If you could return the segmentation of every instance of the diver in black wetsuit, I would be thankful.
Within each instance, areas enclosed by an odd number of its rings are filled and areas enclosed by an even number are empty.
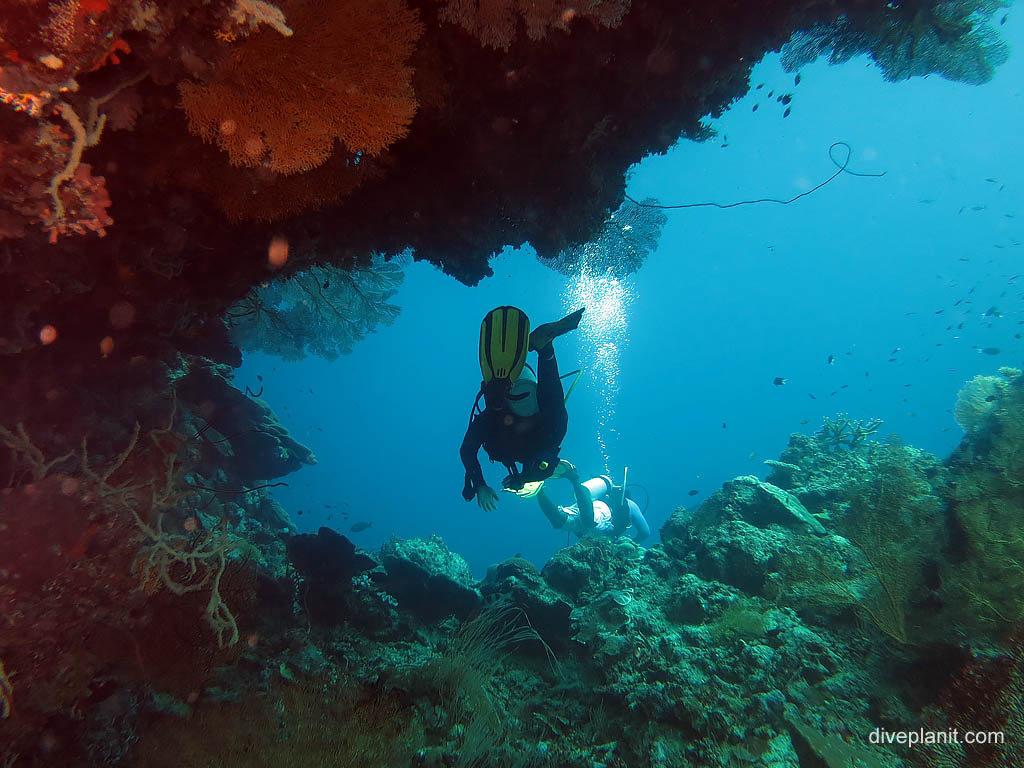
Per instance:
[[[527,316],[515,307],[501,307],[488,314],[481,327],[480,363],[484,379],[460,452],[467,473],[462,496],[468,501],[476,497],[481,508],[492,511],[497,506],[497,493],[485,483],[477,454],[482,446],[492,460],[501,462],[509,473],[502,483],[505,489],[519,491],[527,484],[548,479],[559,462],[558,453],[567,429],[568,417],[565,406],[565,398],[552,343],[553,338],[577,327],[583,312],[583,308],[556,322],[541,325],[531,333]],[[538,364],[536,376],[526,362],[527,350],[537,350]],[[484,396],[486,407],[482,412],[476,413],[480,396]]]

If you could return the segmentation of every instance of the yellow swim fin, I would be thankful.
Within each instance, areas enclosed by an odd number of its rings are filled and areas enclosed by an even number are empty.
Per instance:
[[[510,383],[518,379],[526,361],[528,342],[530,338],[530,323],[526,314],[517,308],[509,306],[504,306],[494,309],[486,315],[481,325],[479,358],[484,384],[496,379],[506,380]]]

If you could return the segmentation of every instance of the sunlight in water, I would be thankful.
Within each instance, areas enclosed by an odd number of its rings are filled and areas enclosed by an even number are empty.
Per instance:
[[[591,270],[584,261],[580,271],[564,297],[566,310],[571,311],[583,306],[587,307],[580,325],[582,354],[581,359],[585,376],[593,382],[599,395],[598,428],[597,437],[605,464],[604,472],[610,472],[612,442],[618,438],[614,420],[618,392],[619,364],[620,355],[627,341],[628,311],[635,298],[633,284],[617,277],[608,270],[597,272]]]

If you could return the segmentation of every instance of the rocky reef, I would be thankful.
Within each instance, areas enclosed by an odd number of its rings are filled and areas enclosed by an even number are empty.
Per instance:
[[[158,426],[134,428],[117,454],[102,455],[85,444],[66,458],[43,453],[24,429],[0,431],[19,482],[6,491],[0,598],[5,602],[0,677],[6,763],[19,766],[66,765],[668,766],[877,767],[1019,765],[1023,682],[1018,551],[1024,510],[1014,458],[1024,447],[1024,380],[1015,369],[965,384],[957,410],[967,436],[946,462],[890,437],[875,441],[877,424],[836,417],[814,435],[794,434],[763,480],[746,475],[727,482],[697,509],[678,508],[661,530],[661,543],[645,549],[626,539],[587,538],[556,553],[542,569],[518,557],[494,565],[480,582],[439,538],[388,541],[378,553],[364,552],[333,530],[300,535],[262,489],[221,488],[233,445],[208,423],[184,417],[185,401]],[[952,730],[1003,732],[1011,740],[999,745],[877,743],[876,734]],[[238,411],[279,442],[277,474],[294,468],[284,457],[306,455],[280,428],[269,428],[263,408]],[[67,522],[57,532],[50,523],[55,513]]]
[[[488,276],[491,255],[527,241],[556,268],[571,269],[573,249],[597,238],[622,202],[626,169],[650,153],[711,135],[703,122],[746,91],[752,65],[794,39],[793,63],[827,51],[837,60],[867,51],[892,79],[932,70],[977,83],[1003,58],[981,14],[995,4],[833,0],[760,3],[600,0],[572,8],[554,2],[423,0],[59,0],[13,0],[0,18],[0,766],[105,765],[733,765],[909,765],[908,749],[865,747],[866,729],[935,723],[1019,727],[1022,518],[1020,489],[1024,396],[1015,370],[969,383],[956,409],[968,437],[946,463],[893,441],[874,443],[872,423],[832,422],[817,437],[796,436],[765,479],[737,477],[697,510],[678,510],[648,551],[623,542],[585,541],[560,553],[541,570],[515,557],[496,566],[480,584],[442,541],[393,541],[368,554],[334,531],[301,535],[268,491],[316,458],[253,392],[232,386],[242,344],[293,356],[343,354],[376,323],[394,320],[399,253],[430,262],[467,284]],[[935,765],[1016,765],[1002,750],[929,754]]]

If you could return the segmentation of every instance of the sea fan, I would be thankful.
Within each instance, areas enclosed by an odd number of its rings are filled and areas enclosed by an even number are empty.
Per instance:
[[[648,256],[657,248],[662,229],[667,222],[667,217],[657,205],[658,201],[648,197],[639,204],[627,200],[607,219],[598,237],[589,243],[565,249],[554,258],[538,258],[542,263],[566,275],[577,275],[584,271],[590,274],[606,274],[621,279],[639,270]]]
[[[354,345],[378,326],[392,324],[401,312],[400,307],[387,302],[396,293],[404,278],[402,260],[388,261],[376,255],[369,266],[348,270],[333,266],[317,266],[265,284],[251,292],[245,299],[233,306],[226,316],[232,340],[242,349],[276,355],[286,360],[299,360],[311,354],[330,360],[351,352]]]
[[[830,63],[842,63],[862,53],[869,54],[890,82],[935,73],[951,80],[980,85],[991,79],[997,67],[1006,62],[1009,56],[1009,48],[990,23],[995,12],[1008,4],[999,0],[955,0],[934,5],[916,0],[897,4],[892,3],[874,12],[840,17],[830,25],[817,25],[806,31],[797,32],[782,51],[782,64],[787,71],[794,71],[823,55],[828,55]]]

